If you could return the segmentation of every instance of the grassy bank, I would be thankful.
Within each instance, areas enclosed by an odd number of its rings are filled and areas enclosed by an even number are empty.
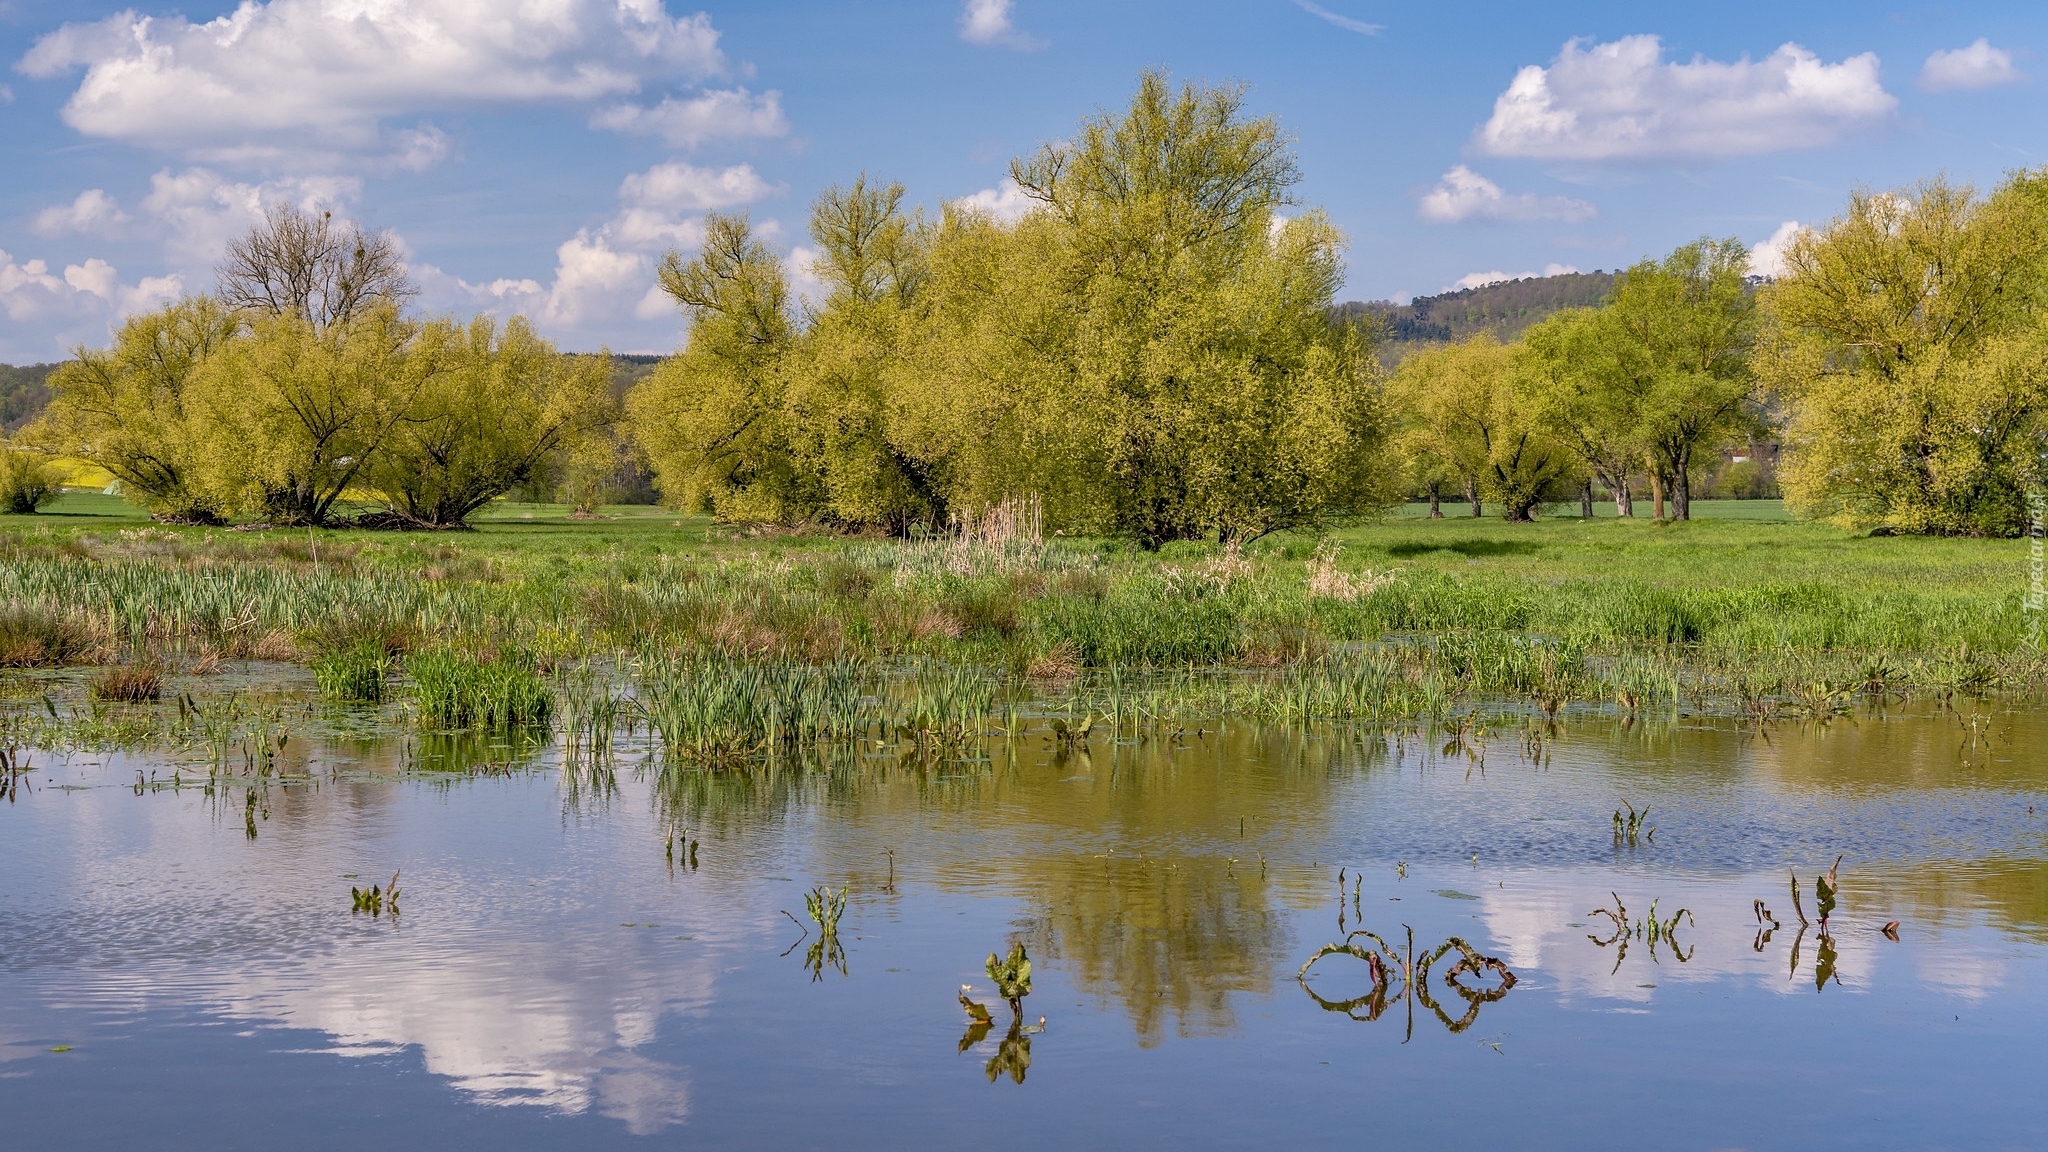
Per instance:
[[[1460,515],[1434,521],[1406,513],[1317,538],[1276,535],[1238,551],[1182,544],[1148,554],[1111,541],[1016,538],[903,542],[800,535],[751,536],[655,508],[616,508],[588,521],[551,506],[495,505],[468,534],[228,530],[150,525],[114,497],[68,495],[46,515],[0,519],[0,667],[124,666],[195,676],[240,659],[306,663],[329,698],[377,703],[390,683],[424,723],[460,726],[588,715],[590,699],[556,708],[572,670],[610,669],[643,718],[680,746],[714,754],[755,752],[776,741],[879,732],[967,734],[1028,699],[1076,722],[1107,712],[1117,724],[1234,715],[1293,721],[1446,717],[1483,700],[1552,713],[1565,709],[1727,709],[1755,716],[1831,713],[1863,694],[2034,691],[2048,668],[2028,643],[2024,542],[1871,537],[1785,520],[1774,502],[1700,503],[1690,524],[1557,517],[1524,526]]]

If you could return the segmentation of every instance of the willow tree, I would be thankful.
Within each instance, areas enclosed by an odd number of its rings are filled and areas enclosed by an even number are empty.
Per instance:
[[[1502,503],[1506,520],[1525,523],[1557,483],[1574,475],[1577,466],[1569,448],[1555,437],[1542,419],[1541,406],[1527,386],[1528,375],[1517,368],[1518,346],[1502,345],[1490,331],[1483,331],[1463,342],[1419,351],[1403,359],[1390,388],[1391,398],[1409,427],[1407,442],[1412,450],[1431,453],[1457,474],[1477,477],[1479,492]]]
[[[1554,438],[1571,449],[1591,476],[1610,490],[1619,517],[1634,517],[1630,481],[1645,457],[1641,394],[1625,384],[1644,373],[1643,350],[1618,329],[1613,313],[1598,308],[1565,309],[1526,330],[1518,363],[1525,391],[1536,408],[1538,418]]]
[[[607,357],[565,357],[517,316],[500,331],[492,318],[479,316],[464,328],[437,320],[421,338],[441,361],[422,377],[410,403],[361,474],[400,523],[436,528],[458,527],[486,503],[547,472],[588,438],[602,433],[612,410]]]
[[[1041,411],[1030,424],[1061,443],[1054,462],[1098,478],[1101,529],[1150,545],[1208,534],[1236,538],[1312,523],[1328,513],[1363,509],[1382,500],[1375,453],[1384,433],[1369,348],[1354,329],[1330,323],[1329,306],[1341,278],[1342,237],[1319,212],[1281,222],[1299,173],[1288,141],[1274,119],[1247,117],[1241,87],[1171,86],[1162,74],[1147,72],[1126,112],[1084,120],[1076,136],[1012,163],[1011,178],[1040,207],[1018,226],[1013,241],[1031,251],[1029,264],[1008,267],[1035,300],[1018,312],[1033,354],[1015,358],[1014,384],[1027,372],[1044,381],[1027,395],[1057,405],[1057,422]]]
[[[1643,261],[1621,275],[1603,319],[1621,346],[1613,351],[1611,385],[1636,416],[1636,437],[1647,450],[1650,467],[1671,499],[1673,519],[1690,518],[1690,477],[1695,461],[1755,427],[1751,405],[1756,389],[1749,360],[1756,330],[1755,298],[1746,281],[1748,253],[1738,240],[1701,240],[1678,248],[1661,261]]]
[[[206,454],[201,425],[192,409],[195,371],[234,339],[241,323],[236,313],[213,298],[198,295],[124,321],[108,348],[82,348],[50,377],[51,401],[42,416],[20,436],[22,441],[52,454],[82,458],[106,470],[121,486],[124,495],[165,520],[217,523],[227,509],[219,499],[201,489],[197,478]]]
[[[2048,298],[2048,168],[2016,175],[1987,197],[1937,179],[1897,193],[1857,193],[1842,216],[1797,238],[1786,253],[1787,272],[1765,295],[1774,330],[1762,371],[1788,408],[1787,456],[1780,473],[1790,504],[1806,514],[1912,534],[2011,536],[2028,530],[2027,494],[2048,483],[2048,332],[2039,318]]]
[[[450,327],[406,319],[388,304],[318,329],[294,312],[255,318],[245,334],[218,349],[194,374],[191,405],[197,421],[196,489],[217,506],[277,523],[322,526],[334,515],[336,503],[369,467],[428,381],[446,368],[443,353]]]
[[[796,336],[786,272],[779,257],[755,236],[746,215],[712,214],[706,218],[706,236],[699,254],[690,261],[671,251],[658,269],[660,285],[690,319],[686,346],[635,387],[627,402],[635,438],[647,455],[664,498],[680,507],[711,512],[723,519],[782,521],[805,519],[823,504],[824,486],[816,472],[799,464],[785,398],[787,357]]]
[[[900,534],[913,524],[944,521],[949,507],[942,458],[911,430],[910,408],[921,401],[915,380],[905,375],[906,346],[917,338],[921,319],[929,308],[929,252],[934,231],[921,215],[903,211],[903,185],[870,183],[864,174],[849,187],[833,186],[820,195],[812,208],[809,232],[817,253],[811,270],[826,289],[785,367],[785,401],[792,448],[803,467],[820,478],[824,514],[845,526],[879,526]]]

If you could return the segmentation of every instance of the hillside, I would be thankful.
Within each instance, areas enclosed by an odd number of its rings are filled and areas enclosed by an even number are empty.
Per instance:
[[[0,434],[10,434],[41,412],[50,397],[45,382],[47,377],[57,364],[38,364],[21,367],[0,365]]]
[[[1349,302],[1336,306],[1339,315],[1377,320],[1382,334],[1383,359],[1391,366],[1413,347],[1462,339],[1491,326],[1503,340],[1512,340],[1530,326],[1561,309],[1597,305],[1612,290],[1615,274],[1598,271],[1512,280],[1433,296],[1417,297],[1407,306],[1384,302]]]

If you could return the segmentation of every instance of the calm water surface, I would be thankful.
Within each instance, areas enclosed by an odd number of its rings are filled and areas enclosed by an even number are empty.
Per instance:
[[[545,758],[503,775],[408,774],[400,744],[292,749],[303,779],[258,794],[135,786],[172,772],[167,760],[44,756],[0,814],[0,1127],[10,1148],[597,1148],[1280,1147],[1315,1141],[1508,1148],[2048,1148],[2048,715],[1979,703],[1958,713],[1917,708],[1756,735],[1731,722],[1573,723],[1537,758],[1513,735],[1490,737],[1482,764],[1456,751],[1241,728],[1060,755],[1042,739],[995,745],[989,759],[920,769],[879,753],[830,773],[688,774],[665,782],[623,754],[615,790],[574,785]],[[1454,934],[1506,963],[1517,979],[1494,999],[1462,997],[1435,967],[1426,1003],[1398,992],[1375,1014],[1367,964],[1339,954],[1295,977],[1315,948],[1361,926],[1425,952]],[[809,957],[803,892],[820,883],[852,890],[840,933],[845,968]],[[1015,941],[1029,947],[1035,980],[1015,1030],[982,965]],[[1824,939],[1792,914],[1786,869],[1799,870],[1811,918],[1814,878],[1840,854],[1842,898]],[[1618,943],[1595,909],[1620,899],[1631,918],[1690,910],[1674,941]],[[403,869],[400,917],[352,915],[348,890]],[[1609,816],[1622,800],[1651,807],[1655,842],[1617,844]],[[1761,897],[1784,926],[1762,940],[1751,902]],[[666,851],[671,828],[698,842],[696,864]],[[959,998],[963,984],[995,1021],[975,1029]]]

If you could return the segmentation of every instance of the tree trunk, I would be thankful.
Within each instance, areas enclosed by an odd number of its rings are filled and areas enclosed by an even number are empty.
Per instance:
[[[1441,481],[1432,481],[1426,486],[1429,499],[1429,519],[1442,519],[1443,515],[1440,506],[1440,495]]]
[[[1479,518],[1483,516],[1483,506],[1476,478],[1468,478],[1466,482],[1466,497],[1471,509],[1472,518]]]
[[[1665,506],[1664,487],[1661,476],[1652,462],[1649,472],[1649,480],[1651,486],[1654,512],[1652,518],[1663,521],[1665,514]]]
[[[1690,492],[1689,487],[1689,464],[1690,452],[1689,448],[1681,451],[1676,460],[1671,486],[1672,520],[1689,521]]]
[[[1633,518],[1633,500],[1631,488],[1631,477],[1624,475],[1617,478],[1609,478],[1610,487],[1615,500],[1618,517]]]
[[[1538,501],[1534,499],[1519,499],[1514,502],[1507,504],[1504,511],[1504,518],[1511,523],[1528,523],[1534,521],[1531,511]]]
[[[1584,482],[1581,495],[1582,519],[1589,520],[1593,518],[1593,482],[1589,476]]]

